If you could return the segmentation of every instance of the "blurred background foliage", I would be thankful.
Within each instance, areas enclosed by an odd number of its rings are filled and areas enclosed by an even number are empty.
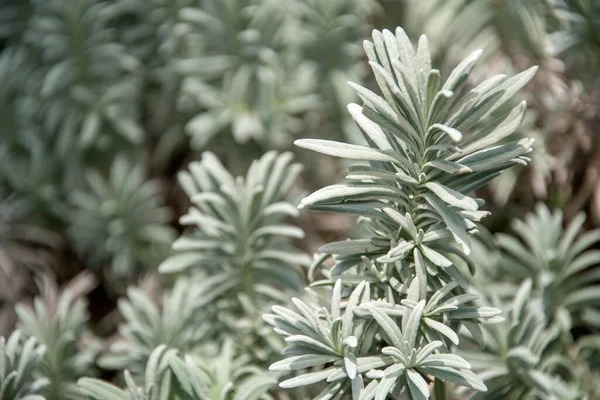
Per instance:
[[[295,180],[268,184],[284,169],[293,178],[301,172],[286,161],[272,165],[275,153],[243,181],[234,177],[245,174],[253,160],[270,151],[290,151],[295,138],[317,137],[355,142],[363,140],[345,107],[356,98],[346,81],[372,87],[361,43],[372,30],[402,26],[412,38],[427,34],[434,63],[445,77],[456,63],[478,47],[485,51],[470,85],[498,73],[510,75],[536,64],[541,69],[523,91],[529,110],[520,132],[536,139],[532,165],[509,171],[480,192],[493,216],[484,222],[490,232],[510,232],[511,219],[524,217],[539,201],[564,211],[554,217],[556,231],[573,222],[584,232],[600,225],[600,2],[591,0],[0,0],[0,333],[8,338],[17,325],[13,347],[26,340],[17,335],[33,335],[45,350],[31,350],[33,356],[44,360],[38,384],[48,399],[80,398],[73,386],[82,375],[112,378],[112,369],[129,369],[137,383],[157,346],[167,344],[184,353],[212,343],[231,343],[199,351],[215,361],[248,346],[262,347],[262,352],[243,351],[236,368],[259,368],[237,376],[234,367],[205,379],[217,388],[211,393],[236,393],[221,385],[261,374],[282,344],[265,333],[259,316],[265,307],[250,297],[257,294],[275,304],[278,294],[268,288],[276,274],[289,274],[286,289],[297,290],[308,256],[325,242],[347,236],[352,223],[344,216],[302,215],[297,222],[303,230],[284,224],[296,195],[335,182],[343,176],[343,163],[301,151],[293,153],[306,170]],[[565,266],[535,264],[533,258],[514,263],[515,251],[540,257],[551,251],[561,232],[536,248],[517,249],[506,240],[483,235],[478,264],[484,266],[482,276],[501,281],[491,263],[515,264],[512,276],[531,279],[548,303],[558,289],[542,278]],[[250,266],[265,288],[244,288],[243,282],[206,296],[223,274],[233,274]],[[576,306],[577,335],[585,336],[598,330],[598,310]],[[195,260],[181,260],[181,249],[209,255],[210,265],[200,273],[186,270]],[[248,220],[245,200],[261,196],[259,186],[271,190],[251,212],[280,214]],[[548,304],[546,319],[560,318],[570,304]],[[228,203],[235,218],[219,215],[213,205]],[[180,187],[176,178],[193,160],[220,159],[191,165]],[[214,309],[199,316],[193,306],[202,307],[214,300]],[[181,313],[188,323],[172,326],[173,313]],[[176,219],[200,201],[201,215],[191,210],[180,222]],[[166,259],[163,269],[185,274],[158,275],[158,265]],[[274,233],[287,237],[283,244],[269,241]],[[538,218],[551,218],[548,209],[538,207]],[[183,359],[175,357],[168,368],[176,371]],[[214,324],[228,326],[227,333],[214,332]],[[597,239],[585,241],[585,248],[596,245]],[[203,201],[196,192],[212,192]],[[211,248],[217,243],[224,247],[221,253]],[[22,393],[35,392],[28,383]],[[549,234],[532,229],[532,236]],[[182,278],[198,286],[181,284]],[[587,346],[581,354],[593,354]]]

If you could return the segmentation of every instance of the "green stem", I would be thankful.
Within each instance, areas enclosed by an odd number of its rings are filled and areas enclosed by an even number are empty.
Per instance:
[[[435,400],[446,400],[446,397],[445,382],[441,380],[437,377],[434,382],[434,388]]]
[[[243,279],[243,283],[244,291],[250,302],[254,303],[253,270],[253,266],[251,262],[245,262],[242,267]]]

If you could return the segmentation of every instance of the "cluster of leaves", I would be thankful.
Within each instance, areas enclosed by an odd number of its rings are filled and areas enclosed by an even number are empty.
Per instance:
[[[48,382],[43,379],[36,379],[33,375],[36,364],[40,362],[46,350],[44,346],[38,344],[33,337],[27,339],[19,330],[15,330],[6,341],[4,337],[0,337],[0,378],[0,392],[3,399],[14,399],[37,400],[44,399],[40,396],[36,395]]]
[[[536,213],[529,214],[524,221],[515,220],[512,225],[517,238],[504,234],[498,234],[497,239],[502,258],[498,265],[499,271],[505,272],[507,277],[513,278],[517,282],[531,278],[535,288],[540,290],[545,314],[549,321],[560,320],[566,322],[565,329],[570,329],[573,324],[581,323],[598,325],[598,320],[593,315],[598,313],[591,308],[600,304],[600,296],[598,284],[600,270],[596,267],[600,262],[600,251],[596,249],[588,250],[588,248],[600,241],[600,230],[595,229],[578,236],[586,218],[584,213],[578,214],[565,229],[562,225],[563,211],[557,210],[551,213],[545,205],[537,204]]]
[[[349,118],[338,110],[348,101],[348,90],[340,82],[360,79],[365,60],[356,43],[380,7],[374,1],[340,0],[333,1],[209,0],[75,0],[1,0],[0,5],[0,138],[0,190],[3,202],[7,197],[27,208],[26,219],[37,226],[55,231],[65,244],[66,253],[76,253],[82,266],[102,270],[109,282],[133,282],[141,273],[152,271],[166,255],[164,249],[173,236],[161,184],[155,177],[173,173],[190,150],[200,150],[216,136],[217,152],[225,152],[227,164],[239,168],[269,149],[287,148],[306,125],[329,137],[341,133]],[[249,144],[250,152],[232,151],[237,143]],[[23,212],[11,209],[10,221],[21,217]],[[116,284],[112,294],[123,294],[122,284]]]
[[[103,368],[129,371],[125,374],[129,395],[146,399],[178,397],[179,390],[183,390],[185,398],[258,399],[278,382],[273,374],[264,369],[284,346],[262,321],[261,315],[272,304],[283,303],[302,286],[299,266],[307,266],[312,259],[291,245],[289,240],[303,237],[303,231],[285,220],[299,212],[286,196],[302,167],[292,162],[291,153],[269,152],[251,165],[245,178],[232,176],[212,153],[205,152],[200,161],[192,162],[188,171],[179,172],[179,181],[192,203],[188,213],[181,217],[180,223],[188,228],[173,244],[174,254],[159,265],[159,271],[170,276],[178,274],[174,286],[162,299],[162,307],[156,306],[148,295],[136,288],[129,288],[128,299],[119,299],[119,309],[125,320],[108,353],[101,356],[98,363]],[[97,381],[83,380],[83,389],[100,400],[111,394],[128,399],[125,393]],[[138,389],[133,382],[143,383],[145,378],[145,389]]]
[[[212,153],[205,153],[201,161],[192,163],[187,171],[180,172],[180,182],[193,204],[188,213],[181,218],[181,223],[191,228],[172,244],[175,254],[160,265],[161,272],[181,275],[157,307],[149,296],[133,286],[128,290],[128,299],[119,299],[119,310],[125,319],[107,354],[97,354],[102,349],[88,333],[86,303],[82,298],[95,284],[90,274],[81,275],[59,294],[49,278],[43,285],[43,297],[36,298],[32,308],[20,303],[16,308],[22,332],[30,338],[25,342],[21,333],[15,333],[8,342],[6,375],[2,381],[7,393],[11,391],[41,395],[46,399],[180,399],[268,399],[267,393],[277,382],[276,375],[264,369],[284,346],[262,321],[261,314],[272,304],[285,302],[302,284],[298,266],[307,266],[311,260],[307,255],[291,246],[290,239],[303,237],[303,230],[286,223],[286,219],[299,213],[287,196],[293,182],[302,169],[299,164],[292,163],[292,154],[269,152],[250,166],[247,177],[234,178]],[[125,370],[126,392],[100,380],[90,378],[96,357],[100,368]],[[129,178],[127,164],[118,163],[119,171],[112,171],[112,181],[119,187]],[[99,196],[110,191],[98,177],[91,177],[90,182]],[[154,218],[160,218],[160,210],[146,210],[149,204],[141,202],[138,209],[125,210],[131,213],[155,212]],[[147,183],[143,189],[128,195],[152,194],[153,187]],[[22,361],[15,360],[15,351],[22,353]],[[163,233],[157,226],[155,235]],[[133,170],[134,180],[140,176]]]
[[[463,355],[473,361],[473,368],[487,378],[489,395],[514,397],[533,395],[538,398],[577,399],[589,394],[598,395],[598,386],[593,382],[597,379],[598,367],[586,354],[593,354],[600,340],[597,334],[599,296],[598,289],[600,256],[598,250],[588,248],[597,244],[600,239],[600,231],[596,229],[580,233],[586,217],[582,212],[563,229],[563,212],[559,210],[552,212],[543,204],[538,204],[535,213],[530,214],[523,220],[515,219],[512,225],[515,235],[499,233],[485,246],[477,247],[478,254],[476,263],[485,275],[474,280],[474,285],[488,301],[504,311],[508,318],[504,324],[485,327],[485,347],[470,349]],[[583,336],[576,334],[574,329],[590,333]]]
[[[0,335],[5,336],[9,335],[16,321],[14,307],[22,298],[23,292],[32,293],[31,278],[36,274],[51,273],[51,268],[55,267],[56,261],[52,251],[61,246],[60,237],[52,232],[33,223],[31,216],[32,211],[27,203],[19,201],[13,196],[4,197],[0,193],[0,280],[5,283],[3,289],[0,293]]]
[[[436,0],[424,3],[417,0],[403,1],[402,15],[407,31],[416,34],[425,33],[433,40],[432,53],[442,66],[451,65],[474,49],[483,48],[488,71],[481,69],[483,75],[500,73],[513,74],[516,66],[522,68],[536,63],[540,68],[532,83],[524,92],[531,111],[519,130],[519,134],[537,138],[536,155],[529,169],[513,169],[490,185],[490,197],[500,205],[505,205],[512,196],[528,202],[532,208],[539,199],[547,200],[559,207],[565,207],[569,219],[589,203],[591,217],[598,221],[598,207],[593,199],[596,195],[597,180],[590,169],[595,169],[596,147],[595,133],[597,124],[599,81],[596,71],[600,52],[600,9],[597,2],[585,0],[536,0],[528,1],[510,0],[498,2],[492,0],[447,2]],[[579,179],[580,175],[587,175],[584,183]],[[518,190],[524,186],[529,190]]]
[[[0,12],[8,21],[2,33],[5,47],[0,55],[0,102],[2,106],[2,138],[0,142],[0,157],[3,166],[0,172],[0,187],[37,219],[37,223],[58,233],[89,267],[104,267],[116,277],[131,277],[157,263],[164,257],[154,249],[173,239],[166,224],[170,221],[163,209],[163,200],[156,189],[158,183],[147,178],[143,145],[149,142],[142,127],[139,103],[143,75],[139,73],[140,61],[130,55],[112,27],[118,5],[88,0],[74,2],[54,1],[13,2]]]
[[[172,400],[178,399],[201,400],[221,400],[225,399],[238,400],[251,400],[268,399],[267,391],[276,383],[276,379],[255,368],[249,367],[234,366],[233,354],[229,346],[225,345],[221,354],[210,362],[214,364],[207,365],[206,360],[193,357],[188,355],[181,357],[176,350],[165,345],[159,345],[150,355],[145,370],[143,387],[139,387],[134,381],[131,374],[126,370],[124,374],[126,391],[102,380],[91,378],[82,378],[78,382],[81,392],[90,399],[99,400]]]
[[[148,266],[167,255],[169,247],[175,235],[172,229],[168,224],[171,219],[171,210],[162,204],[161,189],[158,180],[146,180],[142,165],[131,165],[124,157],[116,157],[111,167],[106,181],[98,171],[90,170],[86,176],[87,190],[79,190],[70,194],[69,203],[71,207],[69,231],[79,252],[87,257],[87,265],[94,268],[110,261],[113,274],[119,278],[131,278],[139,274],[140,268]]]
[[[120,370],[126,368],[136,377],[142,376],[152,352],[161,345],[185,353],[195,348],[202,340],[206,333],[202,326],[202,306],[207,304],[200,301],[206,290],[198,279],[187,282],[183,280],[178,280],[170,293],[164,295],[161,302],[161,310],[156,306],[151,298],[138,288],[132,287],[128,288],[128,298],[119,300],[118,307],[126,322],[119,327],[120,338],[111,345],[110,353],[103,355],[99,360],[99,365],[105,368]]]
[[[245,178],[234,178],[212,153],[204,153],[201,161],[191,163],[188,171],[180,172],[179,180],[193,204],[179,222],[191,228],[172,244],[176,254],[164,261],[159,267],[161,274],[186,273],[198,281],[201,297],[198,301],[210,332],[205,338],[214,337],[217,342],[222,342],[233,335],[237,344],[253,359],[264,362],[272,356],[274,341],[261,325],[260,315],[271,305],[285,302],[302,284],[299,266],[308,266],[311,261],[309,256],[291,245],[290,240],[304,237],[302,229],[286,223],[286,219],[297,215],[298,211],[286,196],[302,167],[292,162],[292,154],[269,152],[251,164]]]
[[[345,123],[338,110],[349,101],[345,83],[348,77],[355,77],[362,64],[362,53],[356,50],[356,43],[363,34],[367,19],[377,8],[375,3],[363,5],[357,0],[313,1],[262,1],[242,0],[224,1],[202,1],[199,8],[184,7],[179,14],[180,22],[194,39],[194,48],[190,45],[183,50],[177,69],[185,75],[181,89],[194,99],[200,111],[187,125],[187,130],[192,136],[192,146],[203,147],[207,141],[220,132],[230,131],[238,144],[252,140],[267,148],[288,148],[294,135],[298,135],[308,112],[319,109],[321,121],[331,116],[335,121],[323,135],[336,134]]]
[[[191,136],[191,147],[202,150],[209,142],[231,144],[231,137],[238,143],[253,143],[260,149],[288,148],[294,135],[298,135],[307,117],[320,122],[334,116],[325,134],[336,134],[345,123],[345,115],[338,112],[340,103],[345,105],[348,93],[343,83],[345,77],[360,69],[362,54],[356,51],[356,42],[364,34],[370,18],[379,8],[376,3],[351,0],[321,1],[273,0],[164,0],[149,2],[137,0],[120,0],[111,14],[125,46],[146,66],[148,83],[157,88],[151,99],[152,107],[162,111],[151,116],[149,128],[165,148],[157,148],[161,159],[168,158],[167,152],[183,142],[185,132]],[[166,109],[158,105],[166,99],[172,104]]]
[[[7,340],[0,338],[0,398],[5,399],[44,400],[82,400],[86,398],[81,394],[76,382],[78,378],[93,374],[93,364],[96,347],[90,343],[84,346],[83,342],[87,330],[88,314],[86,309],[87,303],[81,296],[85,295],[95,284],[93,277],[86,273],[74,278],[70,284],[59,292],[51,278],[46,279],[42,286],[42,295],[35,298],[31,307],[22,303],[15,306],[19,321],[19,329],[14,331]]]
[[[472,304],[477,297],[467,292],[467,279],[454,260],[467,260],[471,249],[469,236],[478,230],[475,224],[489,213],[479,209],[483,202],[468,195],[513,165],[526,164],[533,140],[524,139],[498,144],[517,130],[527,108],[523,102],[496,119],[489,116],[505,104],[535,74],[535,67],[510,78],[501,75],[490,78],[466,93],[462,90],[480,54],[475,52],[458,65],[441,85],[439,70],[432,69],[427,38],[423,35],[415,49],[403,30],[399,27],[395,33],[374,31],[373,42],[365,42],[365,49],[383,97],[352,83],[364,105],[351,104],[348,108],[369,146],[361,146],[319,139],[297,140],[297,145],[329,155],[368,162],[348,167],[347,183],[325,187],[302,200],[301,206],[312,210],[360,215],[368,237],[331,243],[322,247],[321,252],[334,255],[335,267],[323,270],[324,279],[318,285],[336,282],[333,288],[330,313],[297,300],[293,301],[300,313],[279,307],[265,319],[292,345],[283,352],[288,358],[272,365],[270,369],[290,371],[323,365],[322,371],[301,374],[282,383],[282,387],[303,386],[325,381],[329,383],[319,398],[329,398],[350,392],[355,399],[384,399],[410,393],[411,398],[430,398],[429,381],[440,387],[447,381],[478,390],[485,390],[485,385],[470,369],[470,364],[451,351],[459,342],[459,327],[464,326],[473,336],[481,338],[481,324],[493,324],[503,320],[498,309]],[[348,299],[342,316],[341,298]]]
[[[564,54],[567,66],[575,69],[579,75],[593,88],[599,84],[598,77],[589,72],[598,68],[600,49],[600,5],[596,2],[589,0],[554,0],[550,2],[560,22],[559,28],[551,36],[551,47],[550,51],[554,54]]]
[[[595,139],[600,41],[600,9],[594,0],[471,1],[273,0],[0,0],[0,272],[7,287],[0,296],[0,399],[192,399],[351,398],[358,400],[397,398],[444,399],[448,382],[459,397],[576,399],[600,395],[599,273],[598,230],[580,234],[585,218],[575,212],[600,193],[595,163],[586,163],[600,147]],[[295,138],[309,131],[316,137],[338,140],[304,139],[295,142],[301,147],[358,163],[349,164],[345,183],[325,187],[302,199],[299,208],[359,217],[356,238],[325,244],[313,260],[297,247],[305,233],[287,220],[300,214],[295,206],[298,186],[329,184],[336,171],[304,154],[307,182],[294,183],[302,169],[287,151]],[[520,186],[540,198],[557,191],[554,201],[568,204],[564,215],[538,205],[536,214],[513,223],[516,234],[490,237],[489,249],[473,237],[488,214],[479,195],[503,206]],[[375,18],[385,26],[397,12],[415,38],[425,31],[415,47],[403,30],[373,32],[373,41],[358,45]],[[86,298],[97,280],[84,273],[59,292],[56,284],[73,275],[71,267],[93,270],[102,284],[89,308]],[[161,279],[155,294],[130,285],[145,273]],[[189,159],[199,159],[177,174],[180,188],[166,195],[163,181]],[[92,376],[107,370],[124,370],[121,388]],[[114,312],[98,312],[103,303],[125,293]],[[171,216],[180,203],[192,204],[176,225]],[[530,164],[528,185],[520,185],[520,167]],[[555,145],[575,131],[576,146]],[[578,160],[584,163],[570,173],[562,167]],[[551,178],[572,188],[548,188]],[[330,221],[312,217],[318,231]],[[306,266],[311,287],[302,294]],[[541,138],[532,161],[532,137]],[[515,98],[523,88],[529,105]],[[232,173],[244,169],[256,157],[244,177]],[[176,241],[174,225],[184,231]],[[381,96],[366,88],[378,85]],[[473,68],[482,59],[488,68]]]

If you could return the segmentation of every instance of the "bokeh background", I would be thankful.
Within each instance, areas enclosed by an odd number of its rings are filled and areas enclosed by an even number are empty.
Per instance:
[[[528,112],[519,132],[536,140],[531,166],[509,170],[479,193],[493,215],[484,221],[479,263],[492,265],[498,252],[493,243],[493,233],[511,231],[511,221],[535,210],[538,202],[560,211],[557,218],[565,226],[583,210],[587,215],[582,232],[600,226],[600,3],[596,0],[53,0],[0,0],[0,335],[9,335],[17,324],[16,303],[31,304],[36,295],[51,314],[60,307],[59,294],[66,288],[87,302],[87,327],[77,345],[101,351],[113,339],[123,318],[116,304],[132,284],[158,301],[162,289],[173,283],[157,274],[157,266],[172,253],[171,244],[183,229],[178,220],[190,204],[176,180],[176,174],[207,151],[215,153],[233,174],[245,174],[252,160],[270,150],[291,151],[305,169],[291,190],[298,196],[344,179],[344,162],[294,148],[293,141],[304,136],[360,143],[362,139],[345,106],[358,100],[346,81],[375,87],[361,44],[373,30],[402,26],[413,40],[426,33],[433,59],[443,76],[475,48],[484,50],[469,86],[497,73],[512,75],[533,65],[540,65],[537,74],[514,101],[527,100]],[[358,234],[351,219],[335,215],[302,213],[298,222],[307,234],[295,244],[310,254],[325,242]]]

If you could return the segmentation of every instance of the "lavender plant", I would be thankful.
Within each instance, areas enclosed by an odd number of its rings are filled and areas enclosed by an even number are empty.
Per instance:
[[[463,88],[481,52],[473,53],[457,66],[443,84],[438,70],[432,69],[426,36],[421,36],[416,50],[402,29],[398,28],[396,33],[373,31],[373,42],[365,42],[365,49],[383,97],[356,84],[351,84],[363,101],[363,106],[352,104],[348,107],[369,146],[361,146],[325,140],[305,139],[295,142],[298,146],[333,156],[363,161],[348,168],[347,183],[325,187],[302,200],[300,207],[320,211],[360,215],[368,237],[331,243],[322,247],[320,251],[334,256],[334,268],[321,270],[326,281],[334,284],[329,311],[321,305],[311,307],[298,300],[293,301],[298,311],[277,307],[265,318],[288,343],[284,360],[272,365],[270,369],[290,371],[319,367],[316,372],[302,373],[281,383],[284,389],[327,382],[318,399],[350,396],[355,399],[383,399],[408,395],[414,398],[429,398],[431,382],[439,398],[445,392],[444,381],[483,391],[487,390],[483,381],[470,370],[470,364],[452,350],[460,343],[459,328],[464,327],[475,336],[481,336],[481,324],[501,323],[500,309],[474,306],[475,296],[469,293],[464,271],[458,270],[455,259],[467,260],[471,249],[469,236],[477,232],[477,223],[489,213],[480,209],[484,201],[470,196],[472,192],[514,165],[528,164],[533,140],[523,139],[498,144],[516,130],[523,119],[526,108],[524,101],[495,120],[488,118],[519,91],[535,73],[535,67],[511,77],[494,76],[463,94]]]
[[[598,197],[595,129],[597,125],[598,8],[594,0],[481,1],[287,0],[0,0],[0,271],[8,287],[0,295],[0,399],[182,400],[315,399],[576,399],[600,397],[598,263]],[[346,182],[325,187],[301,199],[299,208],[329,214],[305,214],[298,227],[290,220],[301,215],[296,207],[301,191],[330,184],[341,166],[347,167]],[[531,197],[544,198],[550,206],[568,204],[561,212],[541,205],[506,232],[502,222],[534,204]],[[298,150],[306,171],[291,159],[290,143],[308,133],[317,139],[300,139],[298,146],[338,158],[333,161]],[[396,26],[401,20],[408,32],[375,31],[362,52],[359,41],[374,25]],[[491,221],[483,218],[518,196],[521,202]],[[355,230],[339,223],[358,216]],[[531,160],[533,137],[543,139]],[[82,280],[71,276],[88,268]],[[588,208],[589,220],[577,211]]]

